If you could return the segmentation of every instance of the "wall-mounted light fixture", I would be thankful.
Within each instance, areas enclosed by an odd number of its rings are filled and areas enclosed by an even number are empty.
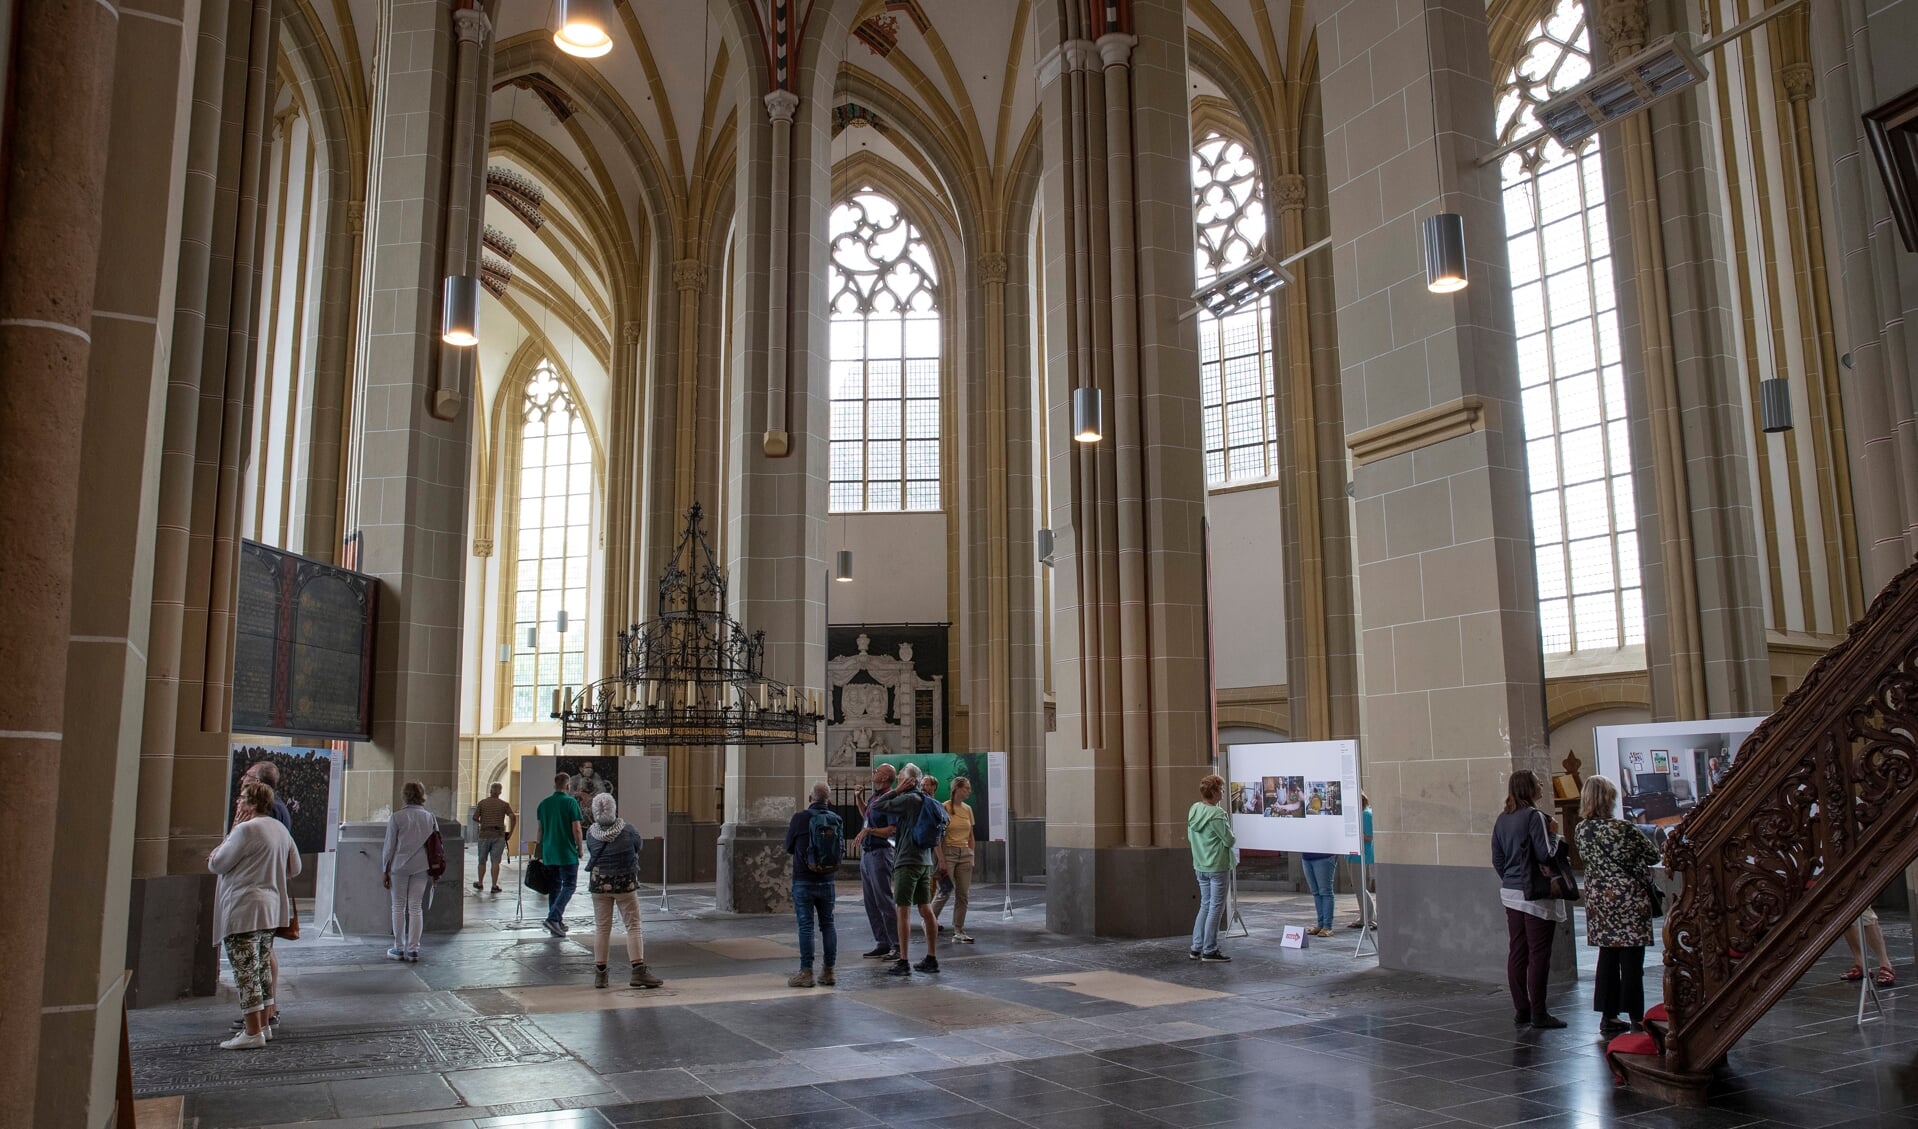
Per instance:
[[[848,583],[854,581],[853,560],[853,552],[848,549],[840,549],[836,553],[833,579],[837,582]]]
[[[1098,443],[1102,438],[1103,397],[1100,389],[1089,387],[1073,388],[1071,402],[1072,433],[1074,440],[1081,443]]]
[[[1788,380],[1784,377],[1775,377],[1761,380],[1759,384],[1759,404],[1762,430],[1766,433],[1777,433],[1793,430],[1793,423]]]
[[[511,644],[506,642],[501,642],[497,648],[498,662],[503,664],[510,663],[513,658],[513,649]]]
[[[1049,567],[1054,565],[1055,540],[1053,531],[1048,528],[1041,528],[1036,531],[1035,540],[1038,562]]]
[[[556,631],[562,635],[566,632],[568,625],[568,613],[563,609],[556,611],[555,621]]]
[[[459,347],[470,347],[478,344],[477,323],[481,282],[477,276],[449,276],[444,280],[442,322],[442,339],[447,344]]]
[[[537,635],[537,628],[533,626],[526,627],[526,649],[529,651],[536,651],[538,646]]]
[[[610,53],[613,44],[611,29],[614,25],[613,0],[558,0],[559,25],[554,34],[554,42],[564,53],[583,58],[598,58]]]

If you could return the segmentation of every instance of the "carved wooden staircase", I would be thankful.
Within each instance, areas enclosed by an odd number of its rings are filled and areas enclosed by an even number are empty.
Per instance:
[[[1742,745],[1728,776],[1693,810],[1666,843],[1665,865],[1683,884],[1665,922],[1665,999],[1670,1018],[1661,1055],[1619,1055],[1630,1084],[1675,1100],[1701,1101],[1709,1075],[1730,1049],[1841,936],[1883,887],[1918,855],[1918,564],[1894,578],[1842,642],[1820,659],[1801,685]]]

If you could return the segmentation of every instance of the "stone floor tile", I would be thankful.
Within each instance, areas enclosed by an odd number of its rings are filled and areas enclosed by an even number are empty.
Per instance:
[[[275,1122],[337,1118],[338,1113],[326,1083],[309,1083],[292,1085],[265,1085],[236,1090],[223,1090],[191,1094],[185,1101],[184,1123],[199,1129],[248,1129]],[[222,1052],[238,1058],[242,1053],[263,1056],[267,1051],[252,1052]]]
[[[608,1089],[600,1075],[578,1062],[563,1060],[542,1065],[457,1071],[445,1075],[446,1081],[470,1105],[489,1106],[536,1098],[564,1098],[600,1093]]]
[[[809,1085],[780,1089],[747,1091],[719,1096],[713,1100],[721,1107],[742,1118],[748,1120],[782,1114],[809,1113],[822,1110],[848,1110],[848,1103]]]
[[[463,1104],[460,1097],[439,1074],[418,1074],[342,1080],[327,1083],[337,1115],[343,1117],[419,1112],[456,1108]]]
[[[674,1099],[703,1097],[712,1094],[713,1090],[686,1070],[676,1069],[642,1070],[602,1075],[602,1080],[628,1102],[643,1103]]]

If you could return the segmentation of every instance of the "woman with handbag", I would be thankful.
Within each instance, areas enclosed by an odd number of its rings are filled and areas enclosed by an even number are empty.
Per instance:
[[[255,780],[242,783],[230,833],[208,857],[208,868],[217,878],[215,936],[219,937],[233,971],[243,1011],[243,1030],[220,1044],[225,1050],[263,1048],[271,1038],[271,1023],[277,1010],[271,957],[274,932],[288,921],[292,906],[288,879],[301,874],[302,862],[289,831],[272,817],[273,789]]]
[[[1500,893],[1508,927],[1508,985],[1515,1008],[1515,1023],[1541,1029],[1564,1028],[1566,1022],[1548,1013],[1546,995],[1553,936],[1558,922],[1567,919],[1566,906],[1553,882],[1553,859],[1562,842],[1547,817],[1536,805],[1540,785],[1532,771],[1520,770],[1511,774],[1503,813],[1494,821],[1491,864],[1501,877]]]
[[[589,889],[595,912],[595,988],[608,988],[608,960],[613,916],[616,907],[626,928],[626,945],[631,968],[629,986],[639,988],[658,988],[663,982],[651,974],[643,957],[643,936],[637,892],[639,884],[638,865],[643,842],[637,830],[619,817],[614,795],[602,792],[591,797],[592,822],[585,836]]]
[[[429,841],[438,835],[438,820],[425,806],[424,784],[408,782],[403,785],[404,806],[389,817],[382,855],[383,884],[390,893],[394,945],[385,953],[389,960],[418,962],[423,929],[423,901],[435,877],[430,873],[433,863]]]
[[[1588,944],[1599,948],[1593,1008],[1601,1014],[1600,1033],[1607,1036],[1641,1030],[1644,1012],[1643,963],[1652,935],[1653,887],[1648,868],[1660,861],[1658,850],[1632,823],[1613,817],[1618,791],[1609,779],[1595,775],[1585,783],[1581,798],[1577,838],[1585,872],[1586,935]],[[1616,1018],[1622,1010],[1629,1018],[1629,1023]]]

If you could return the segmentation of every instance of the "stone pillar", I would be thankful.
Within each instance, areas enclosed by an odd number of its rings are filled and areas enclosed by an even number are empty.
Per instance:
[[[376,818],[398,805],[403,782],[424,783],[430,809],[458,821],[458,711],[469,460],[471,456],[470,361],[445,348],[439,335],[443,279],[449,271],[445,218],[449,186],[476,173],[456,165],[455,155],[485,152],[491,49],[488,18],[476,8],[453,12],[442,0],[391,0],[379,28],[368,199],[369,236],[364,263],[356,371],[360,411],[349,526],[362,534],[359,568],[382,579],[376,636],[373,741],[356,747],[346,781],[344,815],[348,820]],[[452,127],[453,120],[469,123],[476,135],[462,146]],[[476,104],[458,108],[460,96]]]
[[[762,92],[759,73],[749,68],[742,81],[734,307],[733,373],[724,549],[734,615],[750,631],[766,632],[766,674],[796,686],[818,689],[824,660],[826,563],[823,546],[828,442],[826,301],[830,131],[828,105],[784,89]],[[729,747],[725,753],[724,816],[717,848],[717,905],[732,912],[779,912],[789,907],[789,860],[783,847],[784,827],[801,802],[805,753],[801,746]]]
[[[1040,60],[1048,357],[1055,542],[1055,672],[1059,729],[1048,741],[1048,925],[1057,932],[1152,937],[1188,929],[1193,909],[1183,817],[1211,757],[1203,548],[1204,486],[1195,328],[1187,318],[1194,278],[1183,6],[1166,0],[1143,0],[1131,7],[1132,27],[1104,20],[1093,26],[1079,3],[1051,2],[1035,5],[1034,28]],[[1069,406],[1074,387],[1101,388],[1105,401],[1104,439],[1095,445],[1070,440]]]
[[[111,130],[100,216],[103,256],[92,298],[92,340],[78,481],[77,541],[87,547],[74,561],[71,637],[67,647],[67,722],[55,811],[98,811],[100,820],[57,820],[50,840],[61,872],[61,893],[44,922],[62,955],[45,969],[36,1127],[107,1125],[114,1107],[125,969],[141,967],[128,959],[135,802],[138,790],[161,437],[179,245],[186,135],[197,27],[191,11],[186,22],[136,17],[119,19]],[[196,901],[182,915],[189,925],[199,925]]]
[[[76,516],[94,297],[115,51],[116,13],[103,5],[74,1],[31,5],[14,13],[12,52],[6,61],[11,118],[4,126],[11,155],[0,203],[0,469],[0,587],[8,612],[8,629],[0,634],[0,662],[13,682],[0,701],[0,752],[8,773],[0,794],[0,813],[15,827],[25,827],[57,810],[68,712],[66,706]],[[0,1008],[16,1020],[0,1056],[0,1082],[15,1110],[34,1105],[42,1039],[43,974],[54,905],[50,896],[55,842],[45,833],[17,837],[7,867],[12,908],[0,928],[9,966],[0,988]]]
[[[1736,303],[1723,252],[1724,226],[1717,210],[1720,158],[1703,96],[1672,99],[1624,121],[1603,136],[1615,261],[1632,267],[1616,271],[1632,433],[1648,664],[1654,717],[1683,719],[1767,714],[1771,704],[1759,548],[1763,532],[1751,500],[1753,450],[1733,323]],[[1645,0],[1604,0],[1593,26],[1611,59],[1638,51],[1653,31],[1686,29],[1683,3],[1659,0],[1657,21]]]
[[[1486,839],[1513,769],[1546,770],[1542,685],[1528,492],[1498,172],[1474,165],[1475,156],[1493,147],[1492,86],[1484,10],[1481,0],[1438,0],[1396,11],[1368,0],[1327,0],[1317,6],[1346,439],[1354,454],[1365,779],[1377,815],[1378,893],[1382,905],[1381,960],[1385,966],[1503,981],[1504,923]],[[1462,213],[1469,252],[1469,288],[1448,296],[1430,293],[1424,280],[1422,220],[1443,210]]]

